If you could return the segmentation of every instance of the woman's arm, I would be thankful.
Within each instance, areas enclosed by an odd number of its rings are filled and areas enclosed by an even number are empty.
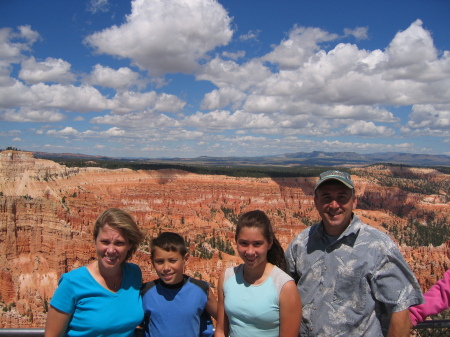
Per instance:
[[[217,320],[218,307],[218,303],[216,298],[211,288],[209,288],[208,295],[208,299],[205,307],[207,311],[213,318]]]
[[[302,305],[300,296],[295,281],[288,281],[283,287],[280,294],[280,337],[295,337],[299,336],[300,328],[302,317]]]
[[[219,279],[218,286],[218,295],[217,318],[217,325],[214,337],[224,337],[228,336],[229,330],[229,324],[227,316],[225,312],[224,305],[224,297],[223,288],[224,276],[225,272],[222,272]]]
[[[410,314],[411,324],[414,326],[418,324],[419,322],[423,322],[428,316],[437,314],[441,312],[450,307],[450,270],[447,270],[445,274],[444,273],[444,278],[436,282],[424,295],[425,303],[415,306],[409,308]]]
[[[51,306],[50,307],[47,316],[45,328],[45,337],[57,337],[64,336],[66,331],[67,326],[71,315],[67,313],[61,311]]]

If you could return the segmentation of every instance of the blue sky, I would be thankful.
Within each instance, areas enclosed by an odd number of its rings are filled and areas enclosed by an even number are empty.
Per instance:
[[[0,0],[0,148],[11,146],[27,151],[64,152],[121,157],[141,157],[254,156],[313,151],[396,152],[450,154],[450,0],[378,0],[317,0],[313,1],[287,0],[134,0]]]

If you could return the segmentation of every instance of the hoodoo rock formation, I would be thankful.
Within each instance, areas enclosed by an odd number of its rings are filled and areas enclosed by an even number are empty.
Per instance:
[[[279,178],[240,178],[211,175],[198,175],[179,170],[135,171],[128,169],[111,170],[93,167],[83,168],[69,168],[49,160],[34,159],[30,152],[2,151],[0,158],[0,328],[43,327],[49,302],[61,274],[88,263],[95,255],[92,234],[92,228],[96,218],[105,208],[118,207],[130,212],[146,234],[146,240],[131,261],[141,266],[145,281],[157,277],[149,262],[149,240],[162,231],[177,231],[188,241],[193,257],[188,261],[187,274],[209,281],[215,288],[221,270],[240,262],[234,254],[234,228],[237,217],[243,212],[254,209],[266,211],[273,222],[282,245],[285,249],[294,236],[319,219],[313,203],[313,188],[317,177]],[[448,189],[433,194],[409,192],[394,184],[387,186],[380,183],[381,177],[399,177],[412,174],[422,181],[449,182],[450,176],[431,169],[401,169],[382,166],[355,169],[353,174],[360,203],[356,211],[367,223],[391,234],[396,240],[424,290],[428,289],[449,267],[450,240],[438,246],[427,245],[418,247],[408,247],[401,241],[412,235],[411,219],[425,226],[432,221],[449,225],[450,204],[448,200]]]

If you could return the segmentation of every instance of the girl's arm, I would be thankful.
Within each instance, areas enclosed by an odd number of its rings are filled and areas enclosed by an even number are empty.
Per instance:
[[[211,288],[209,288],[208,295],[208,299],[205,307],[208,312],[213,318],[217,320],[218,304],[217,300]]]
[[[55,308],[50,306],[48,311],[45,328],[45,337],[57,337],[64,336],[66,331],[67,326],[71,315]]]
[[[217,318],[217,325],[214,337],[227,337],[229,332],[229,324],[227,316],[225,312],[224,305],[224,297],[223,288],[224,276],[225,272],[222,272],[219,279],[218,286],[218,295]]]
[[[280,294],[280,337],[295,337],[299,336],[300,328],[302,317],[302,305],[300,296],[295,281],[288,281],[283,287]]]

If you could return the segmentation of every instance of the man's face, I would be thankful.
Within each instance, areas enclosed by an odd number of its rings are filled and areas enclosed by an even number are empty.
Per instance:
[[[357,200],[353,193],[353,191],[341,183],[335,180],[330,180],[332,181],[323,183],[316,191],[314,199],[315,205],[323,221],[325,230],[328,235],[335,236],[340,235],[347,227],[350,224],[353,210],[356,206]]]

